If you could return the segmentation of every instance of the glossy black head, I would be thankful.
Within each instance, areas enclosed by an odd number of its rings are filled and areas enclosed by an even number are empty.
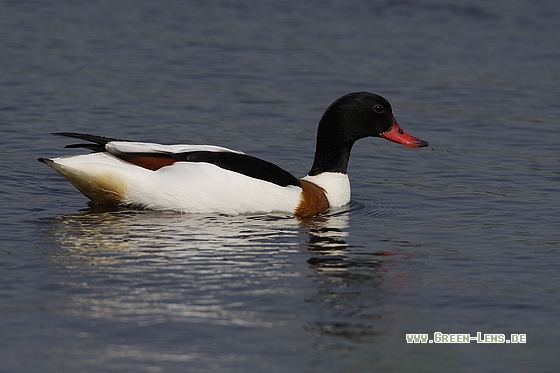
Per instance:
[[[343,137],[344,141],[353,142],[364,137],[375,136],[380,137],[382,133],[389,130],[393,124],[394,119],[390,103],[384,97],[368,92],[358,92],[345,95],[335,101],[328,107],[320,121],[319,126],[318,134],[324,136],[329,136],[334,132]]]
[[[390,103],[384,97],[368,92],[354,92],[341,97],[331,104],[324,113],[320,121],[317,133],[317,141],[315,159],[309,175],[314,175],[324,172],[339,172],[346,173],[351,149],[356,140],[367,137],[381,137],[412,147],[420,147],[427,146],[426,142],[417,139],[405,133],[395,121]]]

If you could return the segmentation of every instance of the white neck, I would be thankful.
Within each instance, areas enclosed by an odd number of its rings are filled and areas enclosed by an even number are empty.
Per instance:
[[[331,207],[340,207],[350,203],[351,190],[348,175],[344,173],[334,172],[325,172],[312,176],[307,175],[303,179],[311,182],[321,187],[325,190],[329,203]]]

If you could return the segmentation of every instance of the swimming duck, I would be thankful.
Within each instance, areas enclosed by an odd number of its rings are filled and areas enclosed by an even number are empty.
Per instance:
[[[318,125],[315,158],[308,176],[298,178],[274,164],[241,152],[218,146],[202,145],[167,145],[121,140],[100,136],[65,132],[54,134],[87,141],[90,143],[68,145],[67,148],[85,148],[95,151],[89,154],[54,158],[37,158],[42,162],[56,170],[94,203],[128,205],[157,210],[176,210],[192,213],[222,213],[226,214],[287,212],[299,217],[308,217],[323,213],[332,208],[342,207],[350,202],[350,185],[347,170],[351,149],[356,140],[367,137],[380,137],[413,148],[427,147],[428,143],[405,133],[394,118],[390,103],[384,97],[368,92],[355,92],[340,97],[327,108]]]

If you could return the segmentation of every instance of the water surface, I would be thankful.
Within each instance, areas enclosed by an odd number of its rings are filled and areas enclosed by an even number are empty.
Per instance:
[[[559,12],[554,1],[391,1],[355,1],[340,4],[320,2],[188,2],[3,2],[0,17],[0,160],[3,173],[0,191],[0,365],[5,372],[218,372],[529,371],[554,372],[558,371],[560,206],[559,195]],[[379,93],[391,101],[398,122],[410,133],[431,143],[428,149],[410,149],[378,139],[362,139],[354,148],[349,169],[353,190],[351,206],[304,222],[285,215],[245,216],[195,215],[94,207],[57,173],[35,161],[35,157],[79,153],[64,148],[65,140],[47,134],[62,131],[82,132],[145,141],[213,144],[234,148],[271,161],[301,177],[308,171],[313,157],[316,126],[327,105],[343,94],[363,90]],[[406,344],[406,333],[526,333],[526,344]]]

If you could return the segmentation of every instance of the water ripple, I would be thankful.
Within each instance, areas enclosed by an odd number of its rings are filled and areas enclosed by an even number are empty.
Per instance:
[[[391,218],[410,214],[416,211],[420,211],[429,209],[433,206],[424,202],[405,203],[398,202],[387,200],[370,200],[366,201],[360,200],[352,200],[351,205],[349,210],[352,215],[359,216],[363,216],[381,219]]]

